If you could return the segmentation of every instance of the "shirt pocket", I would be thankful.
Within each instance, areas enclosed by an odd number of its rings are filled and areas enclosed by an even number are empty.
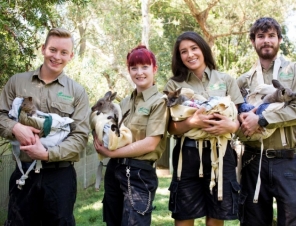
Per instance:
[[[146,136],[146,130],[148,122],[148,116],[146,115],[142,115],[138,116],[134,116],[130,124],[130,129],[132,132],[133,136],[133,140],[135,141],[144,139]]]
[[[50,113],[55,113],[62,117],[70,117],[73,113],[74,111],[74,107],[71,105],[63,103],[56,102],[52,102],[51,105],[53,111]]]

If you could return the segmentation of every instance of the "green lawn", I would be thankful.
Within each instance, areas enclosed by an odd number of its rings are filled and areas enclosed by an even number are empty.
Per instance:
[[[79,191],[78,194],[74,212],[75,217],[77,226],[89,226],[93,225],[100,226],[106,225],[102,221],[102,203],[101,203],[103,195],[103,185],[102,183],[100,191],[95,191],[94,187],[91,187],[84,190]],[[170,212],[168,209],[168,205],[169,193],[168,189],[171,179],[167,177],[159,177],[159,186],[157,190],[156,197],[153,204],[156,207],[152,215],[152,226],[170,226],[174,225],[174,221],[171,217]],[[238,226],[240,221],[236,220],[237,221],[225,221],[225,226]],[[195,226],[204,226],[204,218],[195,220]]]

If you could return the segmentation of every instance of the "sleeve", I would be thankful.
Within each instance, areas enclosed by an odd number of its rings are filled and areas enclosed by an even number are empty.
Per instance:
[[[5,138],[8,139],[14,139],[12,132],[12,129],[17,122],[13,120],[8,117],[8,113],[12,105],[12,103],[16,96],[15,87],[15,76],[12,76],[6,84],[3,89],[0,96],[0,136]]]
[[[164,91],[173,91],[177,89],[177,87],[173,81],[173,80],[170,79],[167,83],[164,88]]]
[[[87,144],[90,128],[89,124],[90,110],[88,96],[85,90],[82,87],[82,91],[77,93],[75,97],[74,107],[74,111],[71,117],[74,121],[74,126],[71,126],[71,131],[68,137],[62,142],[58,145],[48,148],[49,156],[49,162],[62,161],[79,161],[81,151],[83,151]]]
[[[236,81],[233,77],[229,76],[228,83],[228,95],[230,95],[232,101],[236,104],[240,104],[244,102],[244,100],[241,93],[238,85]]]

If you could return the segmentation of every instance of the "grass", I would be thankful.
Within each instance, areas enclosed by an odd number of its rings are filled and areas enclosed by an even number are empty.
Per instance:
[[[100,191],[95,191],[95,187],[90,187],[84,190],[79,191],[76,202],[74,212],[75,217],[77,226],[90,226],[92,225],[101,226],[105,225],[102,220],[102,200],[104,191],[103,188],[103,183],[102,181]],[[169,192],[168,189],[171,179],[170,177],[159,177],[159,186],[157,190],[155,199],[152,205],[156,207],[152,214],[152,226],[171,226],[175,224],[168,209]],[[239,220],[235,220],[233,221],[225,221],[224,226],[239,226]],[[195,226],[204,226],[205,218],[195,219]]]

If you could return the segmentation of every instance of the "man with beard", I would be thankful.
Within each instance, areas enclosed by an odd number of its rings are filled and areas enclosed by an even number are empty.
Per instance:
[[[295,156],[296,148],[296,103],[295,101],[275,112],[264,112],[260,115],[256,115],[256,109],[239,115],[239,120],[241,124],[241,129],[245,136],[249,136],[265,128],[269,129],[276,128],[275,132],[269,137],[263,140],[249,141],[243,143],[245,147],[242,160],[243,164],[241,182],[241,189],[239,201],[239,217],[242,225],[255,226],[272,225],[273,217],[273,201],[275,197],[277,204],[277,225],[296,225],[296,160]],[[265,17],[257,20],[250,29],[250,38],[259,58],[251,70],[238,78],[237,82],[240,88],[247,88],[252,92],[259,84],[272,84],[272,79],[277,79],[285,87],[291,88],[295,93],[296,89],[295,73],[296,75],[296,66],[295,62],[289,62],[282,57],[278,56],[279,46],[282,39],[281,28],[277,21],[272,18]]]

